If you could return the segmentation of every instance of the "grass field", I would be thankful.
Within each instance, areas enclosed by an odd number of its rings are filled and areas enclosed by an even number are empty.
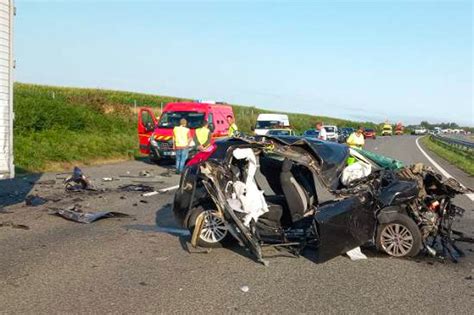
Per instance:
[[[472,154],[456,149],[452,147],[433,140],[428,136],[424,136],[421,140],[424,146],[428,148],[431,151],[447,161],[465,171],[468,175],[474,176],[474,159]]]
[[[41,171],[68,168],[74,164],[89,164],[109,160],[129,159],[138,156],[138,143],[136,131],[137,120],[136,107],[147,106],[155,108],[157,116],[160,112],[160,107],[168,102],[186,100],[182,98],[128,92],[94,89],[59,87],[17,83],[14,87],[14,108],[15,114],[14,137],[15,161],[18,171]],[[301,132],[314,126],[315,122],[323,120],[325,124],[335,124],[339,126],[357,126],[358,122],[339,119],[301,114],[289,114],[290,121],[296,130]],[[270,112],[254,107],[233,105],[238,126],[243,131],[249,133],[259,113]],[[376,124],[364,123],[368,127],[376,128]]]

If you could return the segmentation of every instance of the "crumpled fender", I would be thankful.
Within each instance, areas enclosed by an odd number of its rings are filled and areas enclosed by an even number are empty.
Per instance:
[[[379,224],[386,224],[393,221],[399,213],[403,213],[405,212],[401,207],[397,206],[392,206],[381,209],[377,215],[377,220]]]

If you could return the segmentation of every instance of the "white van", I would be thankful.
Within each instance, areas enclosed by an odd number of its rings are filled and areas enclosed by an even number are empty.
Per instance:
[[[284,114],[275,114],[260,114],[258,115],[254,131],[255,135],[263,135],[267,134],[268,130],[273,129],[281,129],[290,126],[289,121],[288,115]]]

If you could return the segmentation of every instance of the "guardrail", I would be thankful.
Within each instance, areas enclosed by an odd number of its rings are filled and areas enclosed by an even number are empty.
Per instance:
[[[472,142],[464,140],[452,138],[447,137],[438,135],[432,135],[429,137],[435,141],[439,142],[442,144],[453,147],[453,148],[464,151],[473,151],[474,149],[474,142]]]

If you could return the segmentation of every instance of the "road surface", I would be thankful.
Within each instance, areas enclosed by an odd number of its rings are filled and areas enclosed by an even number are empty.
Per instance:
[[[189,237],[175,226],[169,207],[173,192],[142,198],[138,192],[121,192],[116,190],[117,186],[133,182],[133,177],[120,177],[120,181],[102,182],[101,177],[138,174],[140,170],[148,170],[158,175],[165,172],[164,168],[136,161],[117,164],[84,168],[85,173],[91,176],[100,188],[109,188],[107,193],[66,195],[56,174],[46,174],[0,183],[0,202],[7,206],[0,213],[0,222],[28,225],[28,230],[0,226],[0,313],[164,313],[253,312],[264,313],[342,313],[471,313],[474,306],[474,244],[463,245],[467,255],[459,264],[443,263],[431,258],[395,259],[367,250],[368,260],[354,262],[343,256],[323,264],[316,264],[308,258],[272,257],[268,268],[256,263],[240,248],[216,249],[208,253],[190,253],[186,250]],[[368,139],[367,148],[411,163],[428,161],[416,146],[414,136]],[[48,214],[47,209],[53,207],[64,207],[75,203],[81,204],[84,209],[120,211],[131,214],[134,218],[106,219],[88,225],[71,222]],[[473,202],[462,195],[455,202],[469,210],[459,227],[470,236],[474,236],[474,221]],[[37,207],[27,207],[22,201],[27,193],[54,196],[56,201]],[[443,168],[467,186],[474,188],[473,179],[450,165],[435,158]],[[152,183],[157,189],[178,184],[178,176],[161,177],[162,183]],[[56,184],[45,182],[48,178],[56,180]],[[248,293],[241,290],[242,286],[248,286]]]

